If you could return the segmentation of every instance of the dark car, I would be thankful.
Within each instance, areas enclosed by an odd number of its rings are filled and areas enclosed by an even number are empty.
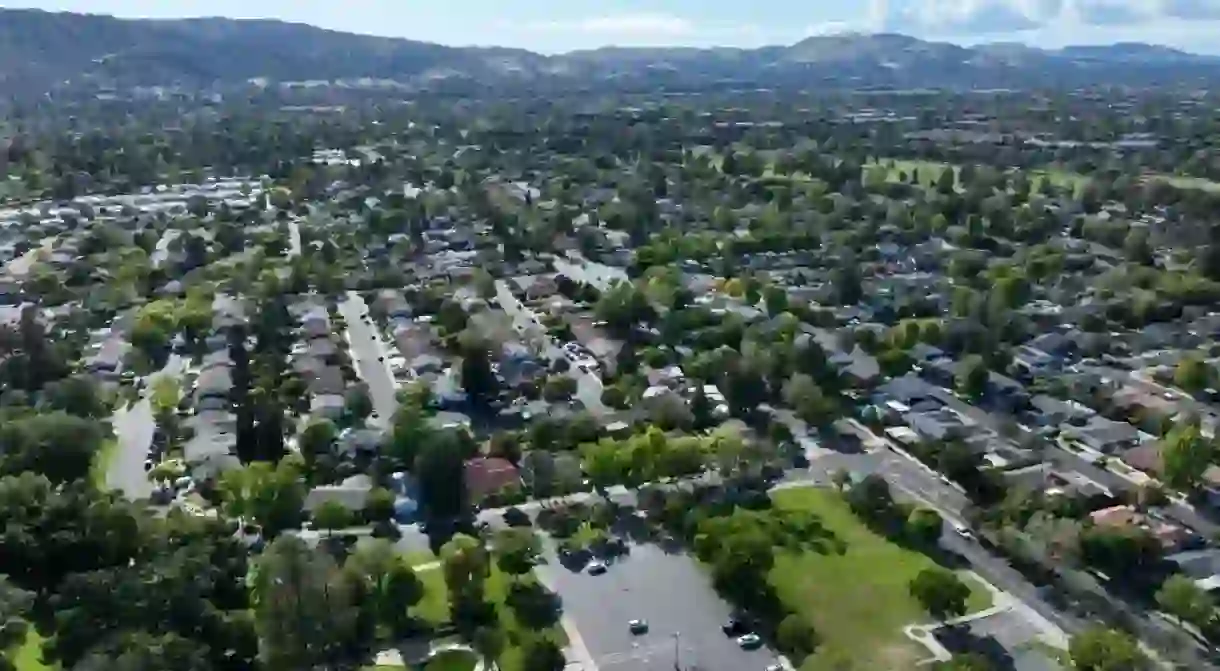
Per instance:
[[[731,618],[724,623],[723,623],[721,628],[725,635],[732,636],[739,636],[748,632],[750,628],[746,622],[736,618]]]

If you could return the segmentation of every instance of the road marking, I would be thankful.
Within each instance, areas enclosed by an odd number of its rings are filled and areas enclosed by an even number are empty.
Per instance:
[[[632,650],[606,655],[597,660],[599,665],[610,666],[623,664],[635,661],[648,659],[663,653],[667,653],[672,656],[674,649],[673,642],[658,642],[647,646],[638,647]],[[683,648],[683,652],[693,652],[693,650]]]

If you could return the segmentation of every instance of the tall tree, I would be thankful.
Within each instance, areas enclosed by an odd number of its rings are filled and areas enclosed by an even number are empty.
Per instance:
[[[909,588],[911,595],[916,598],[931,615],[939,620],[964,615],[970,592],[969,587],[950,571],[937,567],[923,569],[910,581]]]
[[[1097,626],[1086,630],[1072,637],[1069,647],[1069,653],[1076,668],[1080,671],[1145,671],[1151,668],[1150,662],[1140,649],[1136,641],[1129,636],[1117,631]]]
[[[272,542],[260,558],[255,576],[255,618],[261,643],[260,657],[267,668],[300,669],[329,668],[349,664],[360,656],[368,642],[360,640],[359,622],[361,614],[353,582],[342,573],[328,554],[310,548],[297,538],[286,536]]]
[[[1170,431],[1163,440],[1161,446],[1162,474],[1167,485],[1177,490],[1189,492],[1194,491],[1199,486],[1204,473],[1216,458],[1216,447],[1213,441],[1203,436],[1197,422],[1183,422]]]

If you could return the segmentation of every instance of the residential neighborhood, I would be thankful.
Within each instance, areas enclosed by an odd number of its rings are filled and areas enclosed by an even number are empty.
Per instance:
[[[364,83],[247,82],[234,92],[113,86],[35,122],[12,110],[0,217],[0,606],[3,659],[16,669],[392,669],[542,671],[1120,670],[1216,667],[1220,629],[1220,207],[1208,91],[1076,86],[1049,92],[741,87],[728,80],[687,89],[643,87],[626,75],[618,84],[535,99],[492,89],[478,97]]]

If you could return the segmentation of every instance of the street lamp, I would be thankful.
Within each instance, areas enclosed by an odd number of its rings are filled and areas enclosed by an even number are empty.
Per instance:
[[[674,667],[675,671],[681,671],[680,654],[680,640],[681,632],[677,631],[673,634],[674,640]]]

